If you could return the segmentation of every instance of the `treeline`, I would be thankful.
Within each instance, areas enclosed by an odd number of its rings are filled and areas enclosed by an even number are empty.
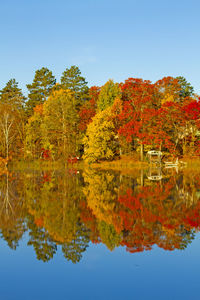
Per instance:
[[[42,68],[36,72],[32,83],[27,85],[28,97],[24,96],[15,79],[11,79],[0,92],[0,157],[8,159],[47,159],[51,160],[66,159],[77,156],[82,156],[88,163],[104,160],[112,160],[124,154],[132,155],[136,152],[142,161],[145,152],[151,149],[158,149],[179,156],[187,155],[194,156],[199,155],[200,131],[200,108],[199,99],[190,83],[183,77],[165,77],[154,83],[150,81],[136,78],[130,78],[121,83],[115,83],[111,79],[101,87],[94,86],[89,88],[85,79],[76,65],[64,71],[58,84],[51,71],[46,68]]]

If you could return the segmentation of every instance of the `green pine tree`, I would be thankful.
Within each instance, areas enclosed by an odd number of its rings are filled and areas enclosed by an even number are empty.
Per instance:
[[[81,76],[81,73],[78,67],[76,66],[71,66],[71,68],[65,70],[62,75],[61,80],[61,87],[65,89],[68,89],[74,92],[76,100],[76,104],[77,108],[83,103],[83,101],[87,100],[89,91],[85,78]]]
[[[22,155],[24,146],[24,137],[25,133],[24,129],[25,119],[24,104],[25,98],[22,93],[21,89],[18,86],[18,84],[15,79],[10,79],[6,85],[0,92],[0,151],[1,155],[2,155],[8,159],[12,151],[12,155]]]
[[[49,95],[50,95],[52,89],[56,83],[56,80],[51,71],[47,68],[43,67],[35,72],[35,76],[32,84],[28,84],[27,87],[29,91],[28,100],[26,103],[26,108],[27,114],[28,116],[32,115],[33,111],[33,109],[36,105],[44,103]]]
[[[175,78],[178,79],[179,84],[181,88],[180,93],[180,97],[183,98],[188,97],[192,97],[194,94],[194,88],[190,85],[192,84],[188,83],[186,79],[182,76],[179,76]]]
[[[10,79],[7,83],[5,87],[0,91],[0,102],[1,104],[5,104],[13,106],[18,109],[23,107],[25,101],[25,97],[23,95],[21,90],[18,86],[18,81],[17,83],[15,79]]]

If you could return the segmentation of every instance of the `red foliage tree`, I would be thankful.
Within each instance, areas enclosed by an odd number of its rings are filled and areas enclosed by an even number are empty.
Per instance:
[[[86,130],[87,126],[91,121],[94,116],[95,116],[96,112],[97,100],[100,92],[100,88],[96,86],[94,86],[90,88],[89,93],[90,100],[82,105],[79,112],[80,121],[79,125],[79,129],[84,132]]]

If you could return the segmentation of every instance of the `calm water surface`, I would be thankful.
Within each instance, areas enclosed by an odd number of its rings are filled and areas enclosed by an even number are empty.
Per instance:
[[[190,172],[186,170],[137,170],[128,175],[111,172],[96,171],[89,169],[82,171],[69,169],[64,172],[54,171],[46,171],[12,172],[0,175],[0,299],[6,300],[17,299],[35,300],[46,299],[199,299],[200,275],[200,172]]]

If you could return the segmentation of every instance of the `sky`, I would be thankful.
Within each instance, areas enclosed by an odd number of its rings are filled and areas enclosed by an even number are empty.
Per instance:
[[[26,85],[32,82],[36,70],[45,67],[52,71],[58,82],[64,70],[74,65],[78,66],[82,74],[86,79],[89,86],[96,85],[101,87],[107,80],[112,79],[116,82],[122,82],[131,76],[150,80],[154,82],[166,76],[183,76],[192,84],[196,93],[200,94],[200,19],[199,15],[200,9],[200,1],[194,0],[170,0],[166,1],[148,0],[61,0],[0,0],[0,88],[4,87],[10,78],[15,78],[19,83],[19,87],[27,94]]]

